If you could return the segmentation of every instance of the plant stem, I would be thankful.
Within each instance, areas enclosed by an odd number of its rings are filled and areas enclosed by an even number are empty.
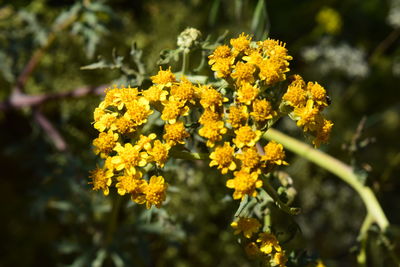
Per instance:
[[[207,153],[192,153],[183,151],[175,150],[171,150],[169,154],[172,157],[177,159],[196,160],[202,160],[209,159],[209,154]]]
[[[360,196],[366,207],[367,211],[371,215],[382,231],[385,231],[389,225],[389,222],[376,197],[371,189],[361,183],[351,167],[336,159],[320,151],[313,148],[312,147],[286,135],[274,129],[270,129],[264,134],[264,138],[276,141],[282,144],[286,148],[291,151],[329,171],[336,175],[354,189]]]
[[[189,64],[189,50],[184,50],[183,53],[182,65],[182,69],[181,71],[182,75],[188,74],[187,73],[188,68]]]
[[[107,245],[111,244],[117,225],[118,216],[120,207],[121,206],[122,198],[121,196],[117,195],[118,196],[114,196],[112,200],[112,209],[110,214],[108,227],[107,234],[105,241],[106,246]]]

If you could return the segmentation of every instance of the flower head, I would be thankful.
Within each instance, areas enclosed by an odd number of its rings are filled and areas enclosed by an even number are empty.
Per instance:
[[[154,162],[160,167],[164,167],[164,163],[166,162],[168,158],[168,154],[171,147],[169,144],[165,144],[163,143],[159,140],[155,140],[153,145],[151,148],[147,149],[147,153],[149,154],[148,162]]]
[[[147,163],[147,153],[143,152],[140,152],[140,148],[137,146],[133,146],[129,143],[127,143],[123,146],[119,143],[114,149],[117,153],[117,155],[113,157],[112,162],[115,166],[116,170],[120,171],[124,169],[128,172],[127,173],[132,175],[136,173],[136,167],[144,167]]]
[[[256,188],[260,188],[263,184],[262,180],[258,180],[258,173],[256,172],[252,172],[250,173],[245,170],[239,170],[241,171],[237,171],[234,173],[234,177],[233,179],[229,179],[226,183],[227,188],[235,189],[235,192],[233,194],[233,198],[236,199],[241,199],[246,195],[252,196],[253,197],[257,196],[257,193]]]
[[[172,83],[176,82],[176,80],[175,75],[171,72],[171,68],[170,67],[166,70],[162,70],[161,66],[159,71],[156,76],[151,76],[151,79],[154,84],[157,84],[164,88],[164,86],[171,87],[172,85]]]
[[[111,185],[112,181],[113,172],[109,170],[105,169],[96,168],[96,169],[92,171],[90,177],[92,181],[88,183],[93,184],[93,190],[99,190],[99,189],[103,190],[103,195],[108,195],[109,193],[109,186]]]
[[[158,208],[160,208],[163,201],[165,200],[166,196],[166,192],[168,185],[162,176],[152,176],[147,186],[145,187],[144,192],[145,197],[144,200],[146,203],[146,208],[148,209],[153,205],[154,205]]]
[[[259,238],[257,240],[258,243],[262,243],[260,245],[260,251],[264,253],[265,254],[269,254],[275,250],[276,252],[280,252],[281,250],[281,248],[278,241],[274,235],[273,234],[264,232],[259,234]]]
[[[240,129],[235,130],[235,134],[236,136],[233,140],[233,141],[238,148],[241,148],[245,146],[250,146],[248,147],[254,146],[261,136],[261,131],[257,130],[255,131],[254,132],[250,126],[246,125],[239,128]]]
[[[209,165],[210,167],[217,166],[218,169],[220,169],[222,174],[226,174],[229,170],[232,171],[236,169],[236,165],[234,161],[234,148],[230,146],[229,142],[225,142],[223,146],[220,146],[216,147],[215,151],[210,154],[210,159],[213,159],[212,160]]]
[[[246,106],[230,106],[229,109],[229,114],[228,123],[230,123],[233,128],[239,128],[245,124],[247,120],[249,115]]]
[[[243,232],[243,235],[247,238],[251,238],[251,236],[259,230],[261,226],[260,222],[257,219],[253,218],[248,218],[242,217],[237,221],[232,222],[231,225],[235,230],[234,235],[238,234],[242,232]]]
[[[275,141],[270,141],[264,148],[264,152],[265,154],[266,155],[262,156],[262,160],[267,162],[267,163],[279,165],[288,165],[288,164],[285,160],[284,162],[285,154],[282,144],[276,143]]]
[[[133,194],[137,194],[142,192],[144,188],[145,182],[141,177],[142,177],[142,173],[141,172],[137,172],[133,175],[125,175],[119,176],[117,177],[117,181],[118,181],[115,187],[118,189],[118,194],[123,195],[127,193]]]
[[[107,157],[108,154],[112,152],[116,144],[119,137],[117,133],[114,133],[111,131],[106,132],[100,132],[99,137],[93,140],[93,145],[96,146],[94,150],[95,154],[99,154],[103,158]]]
[[[185,144],[184,139],[190,136],[188,132],[186,130],[184,126],[183,122],[179,121],[178,122],[171,124],[165,124],[164,129],[165,127],[165,133],[163,136],[164,140],[165,140],[172,146],[178,144],[176,143]]]

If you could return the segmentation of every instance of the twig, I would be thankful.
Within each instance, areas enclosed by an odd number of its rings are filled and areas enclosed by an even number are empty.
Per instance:
[[[383,232],[388,228],[389,222],[384,212],[372,190],[367,186],[363,185],[351,167],[336,159],[303,143],[280,132],[274,129],[269,129],[263,137],[270,140],[274,140],[282,144],[284,147],[310,161],[331,172],[336,175],[354,189],[359,194],[365,205],[368,213],[370,213],[375,221]]]
[[[0,110],[17,109],[24,107],[33,107],[41,105],[48,101],[52,100],[68,98],[77,98],[92,94],[99,95],[103,94],[107,86],[106,85],[102,85],[97,87],[90,87],[90,86],[78,88],[71,91],[46,94],[36,95],[29,95],[22,93],[13,93],[10,98],[6,101],[0,103]]]
[[[35,121],[39,124],[46,133],[50,139],[51,139],[55,146],[57,150],[62,152],[66,150],[67,149],[67,145],[65,141],[61,135],[51,123],[39,110],[35,109],[34,112],[34,117]]]

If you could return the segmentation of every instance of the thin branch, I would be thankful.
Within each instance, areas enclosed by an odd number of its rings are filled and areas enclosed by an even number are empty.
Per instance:
[[[41,105],[48,101],[53,100],[68,98],[78,98],[83,97],[89,95],[99,95],[103,94],[107,86],[106,85],[102,85],[97,87],[90,87],[90,86],[78,88],[71,91],[46,94],[36,95],[29,95],[21,93],[13,93],[10,98],[6,101],[0,103],[0,110],[17,109],[24,107],[33,107]]]
[[[274,140],[282,144],[284,147],[310,161],[331,172],[336,175],[354,189],[358,193],[365,205],[367,210],[372,216],[374,220],[379,226],[382,231],[384,231],[389,227],[389,222],[384,212],[372,190],[367,186],[363,185],[351,167],[336,159],[320,151],[313,148],[312,147],[282,133],[277,130],[271,128],[264,134],[264,138],[271,140]]]
[[[65,141],[61,135],[58,131],[51,123],[39,110],[35,109],[34,112],[34,117],[35,121],[39,124],[46,133],[53,143],[58,151],[64,151],[67,149],[67,145]]]

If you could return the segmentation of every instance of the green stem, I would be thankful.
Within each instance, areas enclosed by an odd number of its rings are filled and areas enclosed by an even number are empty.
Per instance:
[[[374,222],[374,218],[372,217],[370,213],[367,213],[362,225],[360,231],[358,238],[358,240],[360,243],[360,250],[357,255],[357,260],[359,267],[366,267],[367,265],[367,250],[366,252],[367,247],[368,235],[368,230],[373,222]]]
[[[209,159],[209,154],[207,153],[193,153],[182,151],[175,150],[171,150],[169,154],[172,157],[177,159],[196,160],[202,160]]]
[[[189,64],[189,51],[184,50],[183,52],[182,69],[181,71],[182,75],[185,75],[187,72]]]
[[[366,207],[369,214],[371,214],[374,220],[379,226],[382,231],[385,231],[389,225],[388,220],[383,211],[376,197],[371,189],[360,182],[357,176],[353,171],[351,167],[336,159],[299,141],[284,134],[274,129],[270,129],[264,134],[264,138],[276,141],[280,143],[289,150],[314,163],[336,175],[354,189],[360,196]]]
[[[112,209],[110,214],[108,228],[107,235],[105,240],[105,244],[107,245],[111,244],[117,225],[118,216],[122,200],[122,197],[118,195],[116,196],[114,196],[112,200]]]
[[[287,213],[291,215],[297,215],[300,213],[300,209],[298,208],[292,208],[288,206],[282,201],[280,199],[278,194],[268,181],[265,183],[264,184],[264,188],[265,190],[268,194],[274,201],[277,206],[282,210]]]

